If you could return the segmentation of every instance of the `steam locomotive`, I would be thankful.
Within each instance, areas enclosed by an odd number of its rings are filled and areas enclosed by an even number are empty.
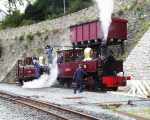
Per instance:
[[[58,79],[59,83],[64,85],[65,84],[69,87],[70,87],[72,82],[73,76],[74,73],[79,64],[81,64],[85,66],[85,70],[88,74],[87,80],[86,78],[85,80],[85,84],[88,89],[92,89],[93,90],[99,88],[109,90],[117,90],[119,86],[125,86],[126,84],[126,80],[130,80],[130,76],[124,76],[123,65],[123,60],[115,60],[111,54],[108,58],[108,50],[106,50],[103,54],[103,45],[102,47],[103,34],[101,26],[101,23],[97,20],[98,21],[94,21],[77,25],[73,26],[70,27],[71,34],[70,37],[71,40],[73,45],[73,49],[67,50],[58,51],[58,55],[61,59],[59,65],[58,63],[59,68],[59,72]],[[112,46],[114,47],[119,45],[122,49],[120,50],[124,51],[124,41],[127,40],[127,20],[123,19],[116,18],[112,18],[112,22],[109,29],[108,37],[106,47]],[[89,52],[90,60],[86,60],[86,52],[85,50],[89,48],[93,49]],[[118,75],[118,73],[122,73],[122,75]],[[105,59],[103,59],[103,56],[105,56]]]
[[[84,80],[85,86],[85,87],[89,89],[94,90],[98,88],[109,90],[117,90],[119,86],[125,86],[127,81],[127,80],[131,80],[129,76],[124,76],[123,65],[123,60],[116,60],[111,61],[110,57],[105,57],[105,59],[103,59],[102,54],[103,49],[102,45],[103,35],[101,24],[98,20],[94,21],[72,26],[70,28],[70,38],[73,46],[72,49],[67,50],[63,50],[57,51],[58,55],[58,66],[59,70],[58,79],[59,84],[64,85],[68,86],[66,87],[71,87],[73,76],[73,75],[79,64],[81,64],[85,66],[85,70],[88,74],[87,78]],[[111,46],[115,47],[116,45],[121,47],[123,52],[124,45],[124,41],[127,40],[127,20],[118,18],[112,18],[112,22],[109,29],[108,37],[106,46],[108,47]],[[18,61],[17,72],[17,77],[19,81],[26,81],[31,80],[35,78],[35,69],[33,65],[32,66],[31,58],[25,58],[25,60],[20,60]],[[89,55],[86,55],[91,58],[87,60],[86,61],[85,49],[90,48]],[[42,68],[44,71],[48,71],[47,66],[45,66]],[[122,75],[118,75],[118,73],[122,73]],[[108,49],[107,52],[105,53],[108,53]]]

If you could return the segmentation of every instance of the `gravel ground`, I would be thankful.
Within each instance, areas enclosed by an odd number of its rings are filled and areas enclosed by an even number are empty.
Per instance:
[[[26,96],[39,100],[46,101],[70,108],[77,110],[86,112],[96,116],[100,116],[106,120],[132,120],[132,118],[125,117],[111,111],[112,110],[107,109],[103,109],[99,104],[102,104],[106,102],[114,102],[116,103],[120,101],[125,101],[132,100],[132,101],[136,100],[140,100],[141,98],[125,96],[117,94],[112,94],[111,92],[103,93],[87,92],[87,91],[80,94],[76,94],[76,95],[73,94],[73,90],[68,89],[56,88],[51,88],[33,89],[25,89],[15,85],[9,84],[0,84],[0,91],[5,91],[17,94],[18,95]],[[142,102],[142,104],[137,103],[137,107],[146,106],[150,106],[150,101],[148,102]],[[131,108],[126,106],[122,106],[121,109],[131,109]]]
[[[15,104],[14,102],[7,101],[3,99],[0,99],[0,120],[55,120],[55,118],[51,117],[45,113],[40,111],[34,110],[36,109],[31,109],[31,108]]]

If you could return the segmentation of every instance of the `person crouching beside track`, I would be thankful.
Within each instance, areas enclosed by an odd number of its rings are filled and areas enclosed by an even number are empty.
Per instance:
[[[83,80],[85,77],[86,75],[87,77],[87,73],[84,71],[83,66],[84,65],[80,64],[79,65],[75,72],[73,77],[74,89],[74,93],[75,95],[78,89],[80,91],[78,92],[83,92],[84,86]]]

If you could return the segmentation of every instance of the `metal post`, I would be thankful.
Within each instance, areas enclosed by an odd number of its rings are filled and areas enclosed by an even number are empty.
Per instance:
[[[63,0],[64,10],[64,14],[66,14],[66,2],[67,1]]]

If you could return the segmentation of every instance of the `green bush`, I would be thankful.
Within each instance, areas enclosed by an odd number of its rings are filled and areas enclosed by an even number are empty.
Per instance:
[[[11,14],[6,16],[6,18],[2,21],[1,26],[1,28],[6,29],[4,28],[11,27],[16,27],[20,26],[21,23],[23,18],[19,11],[15,10],[17,11],[15,11]]]
[[[22,26],[25,25],[30,25],[34,23],[34,21],[32,20],[23,19],[20,25]]]
[[[83,0],[70,0],[70,4],[71,2],[69,9],[69,11],[70,13],[79,11],[80,10],[88,7],[94,4],[92,0],[85,0],[87,1]]]

